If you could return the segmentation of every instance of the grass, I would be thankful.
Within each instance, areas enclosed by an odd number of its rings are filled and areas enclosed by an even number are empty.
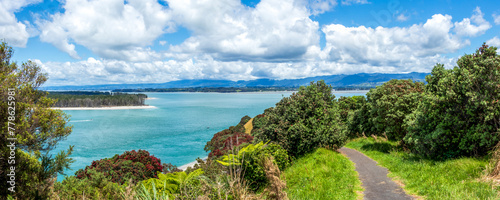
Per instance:
[[[284,171],[282,178],[285,178],[287,186],[286,191],[290,199],[361,199],[362,193],[361,183],[358,178],[358,174],[355,170],[354,164],[347,158],[337,152],[320,148],[314,152],[303,157],[295,161],[292,166],[291,166]]]
[[[382,166],[386,167],[390,172],[389,176],[405,185],[404,189],[410,194],[420,196],[426,199],[500,199],[498,188],[492,182],[484,180],[485,170],[489,161],[485,158],[463,158],[444,161],[437,161],[425,159],[416,156],[405,152],[397,148],[397,143],[393,142],[381,141],[376,142],[373,138],[358,138],[348,143],[346,147],[355,149],[375,160]]]
[[[245,133],[250,134],[251,134],[251,132],[253,128],[253,123],[252,125],[253,121],[253,118],[252,118],[244,125],[245,129]]]

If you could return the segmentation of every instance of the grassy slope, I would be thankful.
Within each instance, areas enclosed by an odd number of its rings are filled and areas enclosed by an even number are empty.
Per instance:
[[[312,153],[307,155],[295,161],[292,166],[285,170],[282,178],[285,178],[287,183],[287,187],[286,191],[290,199],[361,199],[361,183],[358,178],[358,174],[355,170],[354,164],[344,156],[337,152],[321,148]]]
[[[251,132],[253,128],[253,119],[255,118],[252,118],[244,125],[245,129],[245,133],[250,134],[251,134]]]
[[[443,161],[434,161],[419,158],[407,153],[396,150],[396,143],[392,142],[375,142],[373,138],[366,139],[360,138],[349,142],[346,147],[357,149],[378,162],[382,166],[386,167],[391,172],[389,176],[400,181],[405,185],[405,189],[408,193],[422,196],[426,199],[499,199],[498,192],[498,188],[496,188],[489,182],[482,181],[481,178],[488,163],[486,159],[465,158]]]

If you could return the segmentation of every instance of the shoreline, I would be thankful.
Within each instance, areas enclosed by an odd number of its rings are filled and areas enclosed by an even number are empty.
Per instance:
[[[185,171],[188,167],[192,167],[199,162],[195,161],[197,160],[194,161],[189,163],[181,166],[177,168],[183,171]],[[208,159],[208,155],[207,157],[202,158],[203,161],[206,161]]]
[[[112,106],[94,107],[51,107],[51,109],[68,110],[116,110],[135,109],[149,109],[158,108],[154,106],[144,105],[146,106]]]

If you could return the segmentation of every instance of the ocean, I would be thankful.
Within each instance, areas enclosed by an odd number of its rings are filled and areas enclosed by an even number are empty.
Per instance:
[[[214,134],[229,127],[238,124],[241,118],[246,115],[253,117],[264,112],[265,108],[274,107],[284,96],[290,96],[293,92],[263,92],[261,93],[146,93],[149,98],[145,103],[157,107],[150,109],[108,110],[64,110],[66,114],[70,115],[69,125],[73,125],[73,131],[66,139],[59,142],[57,148],[51,152],[55,154],[62,150],[67,150],[69,145],[74,145],[74,151],[71,157],[76,160],[71,165],[71,170],[64,171],[68,175],[73,175],[78,169],[82,169],[96,160],[112,157],[116,154],[121,154],[126,151],[143,149],[148,151],[164,163],[170,163],[179,166],[192,162],[198,157],[203,158],[209,154],[203,150],[206,142],[210,140]],[[365,95],[367,91],[359,91],[355,92],[334,92],[336,97],[343,96]],[[58,181],[64,180],[64,176],[58,175]]]

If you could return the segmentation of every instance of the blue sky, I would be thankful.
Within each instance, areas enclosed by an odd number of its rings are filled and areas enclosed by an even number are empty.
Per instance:
[[[74,85],[132,83],[157,83],[187,79],[210,79],[247,80],[261,78],[285,79],[337,74],[430,72],[435,63],[442,63],[450,69],[461,55],[472,53],[484,42],[494,46],[500,46],[500,8],[497,1],[455,1],[393,0],[385,1],[363,0],[216,0],[126,0],[0,0],[0,38],[15,48],[14,59],[20,63],[29,60],[36,62],[50,76],[46,85]]]

